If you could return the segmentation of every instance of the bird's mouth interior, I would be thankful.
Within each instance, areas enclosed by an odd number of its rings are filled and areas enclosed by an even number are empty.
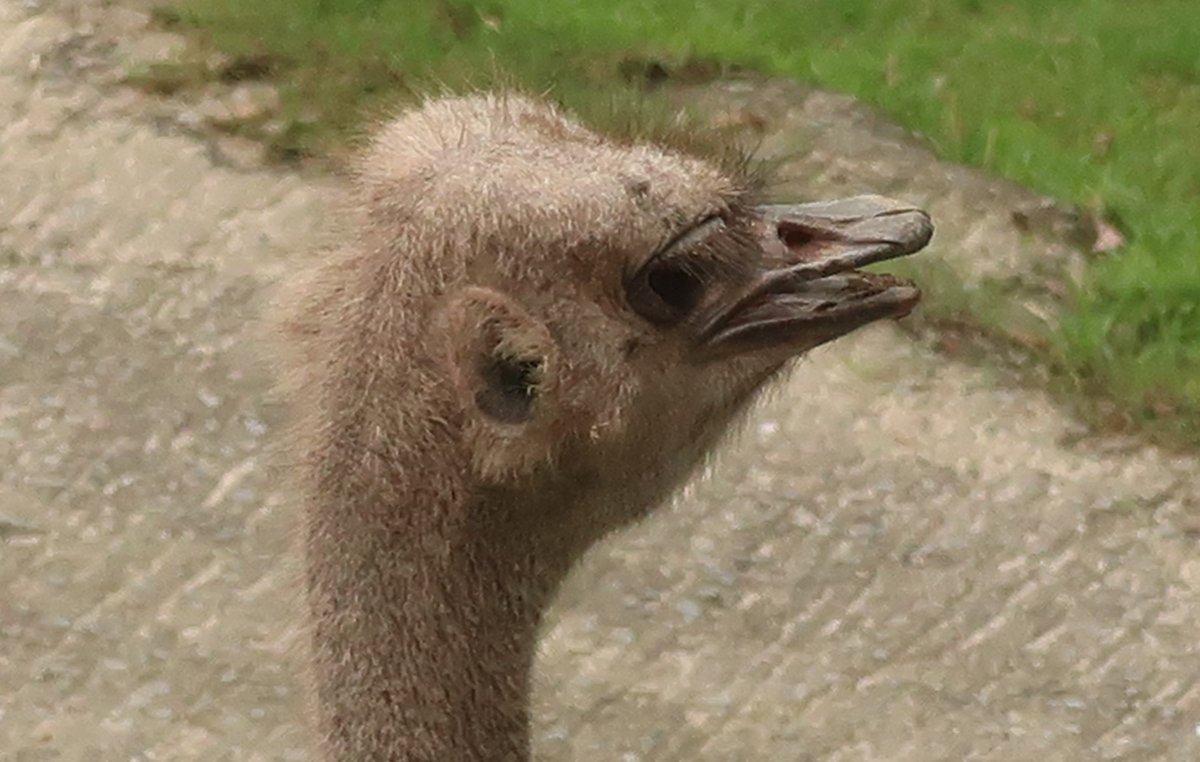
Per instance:
[[[862,271],[862,267],[915,253],[925,247],[934,232],[929,216],[916,207],[879,196],[863,196],[830,202],[761,206],[753,209],[752,232],[763,252],[762,263],[747,287],[729,295],[710,311],[698,335],[701,345],[710,352],[739,352],[774,346],[804,350],[836,338],[875,320],[905,316],[919,303],[920,291],[912,282],[890,275]]]

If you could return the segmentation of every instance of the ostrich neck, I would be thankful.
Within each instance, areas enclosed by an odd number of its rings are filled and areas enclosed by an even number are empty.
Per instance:
[[[528,532],[514,531],[508,507],[477,499],[457,501],[444,496],[349,488],[341,490],[346,499],[331,498],[313,505],[309,513],[307,578],[313,619],[313,657],[319,717],[329,762],[355,760],[497,762],[523,762],[529,758],[529,680],[540,617],[567,565],[539,556]]]

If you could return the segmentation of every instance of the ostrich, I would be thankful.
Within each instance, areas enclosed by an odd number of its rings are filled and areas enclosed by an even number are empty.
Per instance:
[[[920,297],[915,285],[856,268],[919,251],[933,233],[925,212],[875,195],[828,203],[765,206],[741,171],[655,143],[600,136],[550,104],[515,94],[442,97],[404,113],[378,132],[356,167],[349,241],[294,279],[283,329],[292,350],[289,395],[297,417],[294,442],[304,514],[305,569],[317,727],[325,760],[516,762],[529,759],[529,678],[541,613],[575,559],[598,538],[647,514],[678,487],[788,360],[870,322],[908,314]]]

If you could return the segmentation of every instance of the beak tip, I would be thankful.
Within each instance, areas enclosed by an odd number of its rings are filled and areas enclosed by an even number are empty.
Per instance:
[[[929,214],[923,210],[919,209],[913,209],[916,214],[916,219],[915,224],[916,228],[912,239],[915,245],[914,251],[920,250],[926,247],[931,241],[935,231],[935,227]]]

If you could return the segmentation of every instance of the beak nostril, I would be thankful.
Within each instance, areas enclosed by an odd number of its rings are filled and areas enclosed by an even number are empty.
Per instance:
[[[805,247],[815,241],[816,237],[811,231],[793,224],[782,224],[777,226],[777,233],[780,239],[788,248],[793,250]]]

